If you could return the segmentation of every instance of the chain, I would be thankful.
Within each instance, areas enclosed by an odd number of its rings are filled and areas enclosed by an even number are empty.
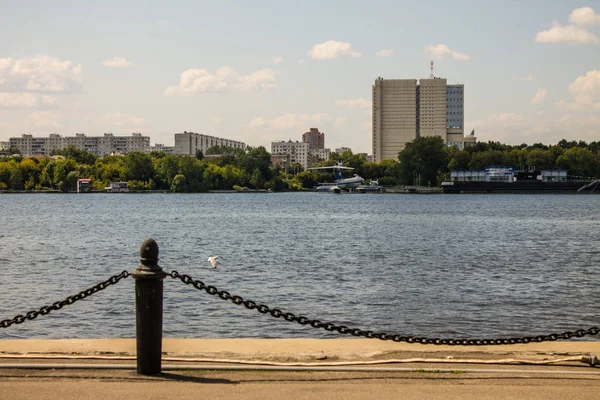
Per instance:
[[[199,280],[195,280],[188,275],[180,274],[175,270],[167,274],[174,279],[178,279],[187,285],[191,285],[199,290],[203,290],[209,294],[217,296],[223,300],[229,300],[237,305],[242,305],[251,310],[256,310],[262,314],[269,314],[275,318],[282,318],[287,321],[310,326],[315,328],[347,335],[384,340],[391,340],[395,342],[401,342],[425,344],[470,346],[479,345],[499,345],[522,344],[547,341],[567,340],[573,337],[582,337],[588,335],[596,335],[600,332],[600,328],[593,327],[586,330],[582,329],[546,335],[532,336],[513,338],[489,339],[467,339],[433,338],[400,335],[359,329],[311,319],[305,316],[297,316],[290,312],[284,312],[276,308],[271,308],[263,304],[258,304],[251,300],[244,300],[241,296],[233,295],[226,291],[221,291],[213,286],[208,286]]]
[[[55,302],[51,305],[42,307],[38,310],[33,310],[28,312],[24,315],[18,315],[11,319],[7,319],[0,321],[0,328],[7,328],[14,324],[20,324],[28,320],[32,320],[41,315],[48,315],[51,311],[60,309],[66,305],[70,305],[77,301],[85,298],[106,288],[111,285],[114,285],[122,279],[129,277],[131,275],[128,271],[124,271],[119,274],[111,277],[105,281],[101,282],[94,286],[84,290],[74,295],[68,297],[64,300]]]

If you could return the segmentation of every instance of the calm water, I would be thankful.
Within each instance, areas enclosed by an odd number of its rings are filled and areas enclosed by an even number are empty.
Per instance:
[[[153,237],[160,246],[160,265],[167,271],[175,270],[244,297],[305,316],[361,328],[432,337],[497,337],[545,334],[600,325],[600,235],[600,196],[570,195],[339,195],[310,193],[286,193],[278,194],[100,194],[78,195],[41,194],[0,195],[0,264],[3,275],[0,285],[1,320],[64,298],[124,270],[133,271],[139,263],[139,248],[144,238]],[[165,281],[165,337],[321,337],[337,335],[268,317],[188,287],[168,277]],[[133,278],[122,282],[60,311],[0,331],[0,338],[45,338],[134,337],[135,326]],[[207,257],[217,254],[223,259],[218,269],[211,269]]]

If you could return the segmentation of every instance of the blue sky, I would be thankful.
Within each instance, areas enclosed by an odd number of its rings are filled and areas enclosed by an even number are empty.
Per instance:
[[[572,140],[600,141],[600,1],[399,1],[350,2],[346,1],[107,1],[103,2],[65,1],[0,1],[0,125],[0,141],[26,133],[43,136],[56,132],[69,137],[79,131],[94,136],[108,132],[125,135],[138,131],[151,137],[151,143],[173,144],[173,134],[185,130],[243,141],[250,145],[270,147],[271,140],[301,140],[301,134],[314,126],[326,134],[326,147],[348,146],[355,152],[371,152],[371,86],[375,78],[428,78],[430,60],[434,60],[435,75],[465,85],[465,129],[484,141],[492,140],[510,144],[542,142],[550,145],[564,138]]]

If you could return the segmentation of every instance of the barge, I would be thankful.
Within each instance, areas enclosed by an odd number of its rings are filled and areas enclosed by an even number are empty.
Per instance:
[[[456,194],[480,194],[493,193],[498,194],[502,193],[509,194],[553,194],[600,193],[600,180],[596,178],[569,176],[566,170],[544,170],[522,171],[514,170],[510,167],[500,166],[492,166],[482,171],[459,170],[450,172],[450,180],[441,183],[443,193]]]

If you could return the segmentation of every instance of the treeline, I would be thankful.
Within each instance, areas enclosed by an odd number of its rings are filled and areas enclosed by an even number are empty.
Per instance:
[[[600,142],[570,141],[562,140],[555,145],[550,146],[538,143],[531,145],[522,144],[514,146],[502,144],[498,142],[476,143],[461,150],[455,147],[447,147],[440,137],[420,137],[411,142],[398,155],[400,163],[400,179],[406,184],[437,185],[446,178],[449,170],[482,170],[493,165],[508,166],[518,170],[537,170],[560,169],[567,170],[569,175],[584,177],[600,177]]]
[[[193,157],[160,153],[131,153],[127,155],[98,157],[89,152],[72,147],[57,151],[53,155],[61,157],[28,157],[14,156],[0,158],[0,190],[26,190],[36,191],[49,190],[66,192],[75,191],[78,178],[91,178],[93,190],[102,191],[110,182],[128,181],[130,190],[156,190],[176,192],[205,192],[211,190],[254,189],[270,189],[274,191],[310,189],[322,182],[332,181],[333,176],[330,172],[302,171],[302,166],[294,165],[288,166],[287,171],[271,164],[271,156],[264,147],[249,148],[245,150],[216,146],[207,150],[206,156],[200,152]],[[388,182],[397,183],[397,161],[384,162],[380,165],[365,162],[364,157],[347,152],[341,155],[336,154],[328,161],[321,165],[332,165],[338,161],[356,167],[365,172],[366,176],[381,177],[389,173]]]
[[[316,170],[303,171],[299,164],[289,165],[285,169],[271,164],[271,156],[264,147],[250,147],[245,150],[216,146],[207,150],[206,156],[200,151],[193,157],[160,153],[131,153],[127,155],[98,157],[89,152],[72,147],[55,152],[61,158],[12,156],[0,158],[0,190],[50,190],[66,192],[75,191],[78,178],[91,178],[94,191],[102,191],[110,182],[127,181],[131,190],[156,190],[176,192],[205,192],[210,190],[255,189],[269,189],[273,191],[310,189],[324,182],[331,182],[335,179],[330,171]],[[548,146],[542,144],[511,146],[495,142],[477,143],[462,150],[446,146],[440,137],[421,137],[408,144],[398,155],[398,160],[384,160],[379,163],[367,162],[363,156],[347,151],[341,154],[332,153],[329,160],[315,164],[315,166],[330,166],[339,163],[355,169],[350,172],[362,176],[367,181],[378,180],[379,184],[387,186],[416,184],[436,186],[446,178],[449,170],[481,170],[491,165],[506,165],[520,170],[535,169],[566,169],[570,175],[589,177],[600,177],[600,142],[588,143],[563,140],[556,145]]]

